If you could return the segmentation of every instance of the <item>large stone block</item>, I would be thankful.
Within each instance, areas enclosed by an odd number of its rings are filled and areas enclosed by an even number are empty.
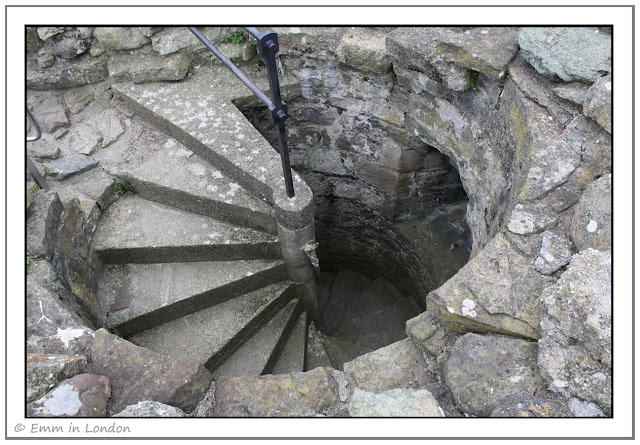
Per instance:
[[[144,35],[142,33],[138,27],[97,27],[94,31],[94,36],[105,49],[121,51],[122,50],[130,50],[138,48],[150,43],[150,39]]]
[[[539,296],[542,290],[550,283],[550,279],[538,273],[534,268],[530,260],[514,249],[503,234],[498,234],[478,255],[471,260],[452,278],[427,296],[427,307],[432,309],[441,321],[451,329],[460,332],[493,332],[535,339],[540,338],[540,305]]]
[[[110,383],[108,377],[90,374],[80,374],[65,381],[43,397],[33,402],[27,406],[27,416],[32,417],[107,417],[107,403],[111,394]]]
[[[356,28],[355,30],[349,29],[345,30],[336,49],[338,60],[352,67],[365,72],[384,73],[389,72],[391,68],[391,64],[386,54],[385,42],[386,32],[370,28]]]
[[[405,339],[385,347],[361,356],[344,364],[344,373],[354,376],[357,387],[365,391],[377,393],[395,388],[420,388],[436,381],[434,363],[428,363],[423,356],[421,350],[414,345],[410,339]]]
[[[27,89],[42,90],[61,89],[78,87],[83,85],[95,83],[105,80],[109,76],[108,63],[108,56],[90,57],[86,54],[71,60],[59,60],[52,66],[43,71],[29,64],[27,68]]]
[[[132,81],[135,83],[142,83],[166,81],[175,81],[184,79],[191,68],[191,58],[188,54],[182,53],[175,53],[175,54],[164,56],[160,56],[153,54],[142,55],[133,59],[129,56],[125,54],[113,54],[109,60],[109,71],[110,77],[117,81]]]
[[[34,195],[30,206],[27,211],[27,252],[32,257],[50,257],[53,253],[57,235],[58,227],[60,223],[63,211],[63,206],[56,192],[51,191],[44,193],[38,193]]]
[[[87,364],[87,358],[83,356],[79,356],[43,354],[27,356],[27,402],[30,402],[42,396],[52,389],[64,380],[70,378],[83,372]]]
[[[542,74],[551,78],[559,78],[566,82],[579,81],[589,84],[594,83],[603,72],[611,73],[611,36],[603,33],[599,33],[583,28],[576,28],[549,27],[547,28],[521,28],[518,33],[517,42],[520,47],[522,56]]]
[[[600,250],[610,250],[612,247],[612,175],[608,174],[591,183],[587,188],[574,208],[573,218],[571,224],[571,236],[578,250],[583,250],[589,248]]]
[[[576,397],[587,403],[595,403],[609,416],[611,412],[612,378],[612,346],[611,251],[601,252],[588,248],[575,256],[558,282],[544,291],[542,297],[544,305],[541,326],[543,334],[539,344],[539,367],[551,390],[561,394],[567,399]]]
[[[535,394],[542,386],[542,380],[537,373],[536,365],[537,349],[536,343],[513,338],[489,335],[466,334],[457,340],[445,367],[445,382],[453,394],[457,405],[463,412],[476,416],[489,417],[505,397],[517,393]]]
[[[611,75],[601,77],[590,87],[585,96],[584,103],[584,112],[585,116],[592,117],[610,134],[612,130],[612,88]]]
[[[352,417],[444,417],[444,414],[437,401],[429,391],[425,389],[403,389],[399,388],[379,393],[370,393],[356,388],[349,404],[349,415]]]
[[[147,400],[157,401],[189,411],[193,410],[205,395],[209,387],[212,377],[202,364],[183,361],[161,355],[135,345],[111,334],[101,328],[96,334],[91,350],[92,361],[91,368],[93,372],[108,376],[112,386],[112,395],[109,406],[111,412],[120,412],[128,406]]]
[[[268,375],[260,377],[221,377],[217,382],[215,398],[216,402],[213,413],[215,417],[313,417],[327,411],[339,402],[338,391],[338,384],[332,376],[329,368],[318,368],[305,373],[296,373],[276,375]]]

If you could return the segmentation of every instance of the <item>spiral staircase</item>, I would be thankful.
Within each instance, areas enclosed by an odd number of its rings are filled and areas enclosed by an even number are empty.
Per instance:
[[[105,169],[116,178],[124,195],[103,212],[93,237],[92,250],[104,265],[99,284],[98,295],[107,312],[106,327],[136,344],[162,354],[203,364],[216,376],[303,372],[324,365],[341,369],[343,362],[404,337],[404,320],[420,312],[394,290],[392,284],[348,271],[320,272],[314,253],[313,194],[297,174],[293,174],[296,196],[289,199],[285,193],[279,155],[237,109],[233,101],[249,100],[241,84],[221,67],[214,66],[200,69],[191,79],[180,83],[120,84],[112,88],[133,115],[133,125],[120,158]]]

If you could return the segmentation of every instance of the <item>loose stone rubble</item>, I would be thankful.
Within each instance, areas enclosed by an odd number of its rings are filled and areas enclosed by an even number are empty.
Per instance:
[[[291,162],[314,192],[320,264],[356,263],[366,268],[378,263],[406,294],[419,295],[428,311],[407,322],[408,338],[344,364],[344,372],[322,367],[303,373],[213,379],[202,365],[161,357],[101,329],[107,312],[98,299],[92,277],[106,266],[91,256],[88,246],[102,212],[123,193],[101,168],[118,149],[118,142],[142,137],[132,112],[110,90],[114,82],[178,81],[192,77],[207,60],[203,47],[185,29],[161,27],[73,28],[41,27],[27,30],[27,101],[43,130],[43,139],[28,146],[28,153],[41,167],[55,190],[35,193],[27,211],[27,381],[27,411],[30,416],[233,416],[412,416],[553,417],[612,416],[611,271],[612,176],[611,171],[611,35],[596,29],[575,28],[279,28],[280,69],[300,85],[289,103]],[[447,230],[468,238],[468,245],[433,246],[400,228],[400,223],[437,226],[444,217]],[[222,44],[232,28],[207,28],[205,34],[230,52],[238,63],[256,64],[254,46]],[[425,258],[458,250],[446,267],[431,266]],[[258,128],[265,127],[266,115],[247,106],[247,115]],[[456,210],[466,204],[466,217]]]

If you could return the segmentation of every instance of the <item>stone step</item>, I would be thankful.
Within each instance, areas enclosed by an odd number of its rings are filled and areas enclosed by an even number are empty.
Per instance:
[[[331,290],[331,294],[328,302],[325,307],[324,315],[319,327],[322,332],[332,332],[346,314],[355,314],[360,312],[359,301],[360,295],[369,288],[372,282],[371,278],[363,274],[345,269],[341,269],[337,273]]]
[[[218,367],[242,345],[252,337],[294,297],[296,287],[288,281],[283,281],[246,294],[136,334],[129,338],[133,343],[158,353],[188,361],[203,363],[212,372]]]
[[[333,350],[338,350],[342,353],[337,357],[331,357],[332,362],[341,369],[345,363],[354,359],[362,355],[389,345],[406,338],[406,333],[402,330],[398,331],[389,331],[370,333],[357,335],[339,336],[335,336],[329,337],[329,343],[333,345]],[[344,357],[348,358],[345,361]]]
[[[238,184],[227,177],[203,159],[173,139],[145,127],[133,145],[127,144],[129,152],[121,158],[117,157],[121,162],[115,165],[106,167],[107,172],[115,176],[122,182],[131,184],[140,196],[144,198],[241,226],[252,228],[275,234],[277,230],[272,207],[262,200],[251,195]]]
[[[340,370],[344,369],[343,368],[343,364],[352,360],[353,358],[350,354],[345,351],[339,342],[338,342],[332,337],[324,335],[324,346],[333,368]]]
[[[304,372],[320,367],[333,367],[324,345],[324,340],[322,335],[319,330],[315,327],[314,323],[310,323],[308,329]]]
[[[110,328],[117,329],[123,336],[127,336],[216,304],[285,279],[287,272],[285,262],[278,260],[252,260],[244,261],[189,262],[183,263],[131,264],[115,267],[105,273],[103,280],[99,285],[99,295],[102,301],[106,302],[108,309],[107,323]]]
[[[106,263],[145,263],[257,259],[272,259],[281,257],[281,249],[275,236],[248,228],[236,226],[207,217],[178,209],[133,195],[128,195],[121,198],[109,207],[101,219],[92,241],[92,247]]]
[[[182,82],[137,84],[116,84],[112,88],[136,114],[201,156],[224,174],[251,192],[272,202],[274,191],[278,194],[285,193],[280,156],[250,123],[232,101],[250,96],[249,90],[224,66],[215,64],[197,70],[190,79]],[[246,72],[247,76],[263,87],[267,88],[265,72]],[[298,175],[294,173],[294,186],[307,187]]]
[[[307,330],[307,318],[306,313],[302,313],[298,319],[295,327],[291,333],[284,348],[273,369],[270,374],[284,374],[296,372],[303,372],[304,368]]]
[[[291,301],[255,335],[245,343],[219,367],[213,373],[214,378],[225,376],[250,376],[257,377],[264,373],[270,360],[275,361],[275,356],[279,353],[278,346],[283,346],[297,323],[301,308],[298,299]]]
[[[359,306],[364,309],[364,312],[370,314],[381,310],[388,306],[392,305],[404,298],[395,286],[395,285],[385,278],[381,277],[375,279],[368,289],[362,293],[358,300]]]
[[[354,314],[350,319],[347,315],[342,319],[340,324],[333,330],[326,333],[334,336],[347,336],[366,335],[372,333],[381,333],[397,331],[404,332],[406,321],[411,318],[417,316],[420,312],[413,301],[408,298],[403,299],[378,311],[367,314],[363,316],[360,314]]]

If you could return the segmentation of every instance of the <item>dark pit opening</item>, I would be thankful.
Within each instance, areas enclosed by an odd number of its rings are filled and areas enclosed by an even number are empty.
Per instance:
[[[425,311],[426,295],[449,279],[468,261],[472,246],[472,236],[466,220],[468,199],[457,171],[449,158],[408,132],[396,127],[390,129],[374,119],[333,107],[325,103],[297,97],[288,102],[291,118],[286,122],[292,167],[313,190],[315,202],[315,225],[321,271],[318,282],[319,330],[322,334],[325,347],[334,365],[338,367],[358,356],[405,338],[405,321]],[[264,107],[244,107],[243,113],[277,151],[277,137]]]

